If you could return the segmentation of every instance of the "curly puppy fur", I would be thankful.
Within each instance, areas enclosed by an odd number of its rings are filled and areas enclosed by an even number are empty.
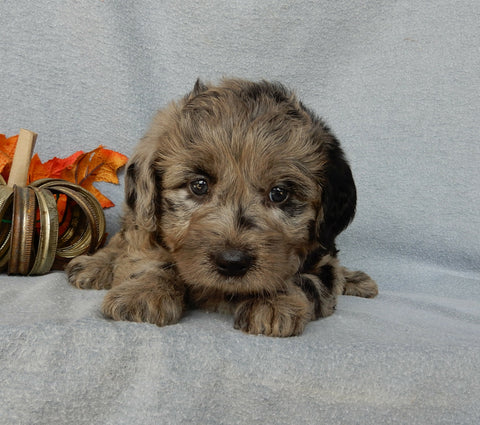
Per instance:
[[[308,321],[333,314],[338,294],[373,297],[378,293],[376,283],[364,272],[353,272],[339,266],[334,238],[351,222],[355,212],[356,191],[350,168],[338,141],[324,124],[281,84],[228,79],[215,86],[197,82],[192,92],[159,112],[129,162],[126,173],[126,202],[121,232],[113,237],[108,246],[92,256],[80,256],[69,263],[67,271],[71,284],[80,288],[109,289],[101,308],[105,315],[116,320],[145,321],[161,326],[176,323],[188,307],[233,313],[235,327],[247,333],[286,337],[301,334]]]

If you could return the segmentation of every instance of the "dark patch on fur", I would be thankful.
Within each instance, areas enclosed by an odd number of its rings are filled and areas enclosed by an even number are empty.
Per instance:
[[[308,224],[308,238],[310,243],[313,243],[316,239],[317,235],[316,224],[315,220],[310,220]]]
[[[129,279],[135,280],[136,279],[137,279],[145,274],[145,271],[141,271],[139,272],[130,274]]]
[[[208,87],[198,78],[196,81],[192,94],[195,96],[196,96],[208,90]]]
[[[163,201],[165,205],[166,210],[173,213],[177,211],[179,209],[179,205],[173,201],[167,198],[164,198]]]
[[[305,118],[303,114],[296,108],[290,108],[292,109],[288,109],[286,113],[289,117],[295,120],[302,120]]]
[[[320,268],[318,275],[323,285],[331,292],[333,289],[335,276],[334,275],[333,267],[330,265],[325,265]]]
[[[309,273],[316,274],[317,265],[320,261],[323,256],[329,254],[328,250],[322,247],[318,247],[311,250],[308,254],[300,268],[300,273]]]
[[[158,231],[151,233],[150,237],[151,241],[151,243],[153,246],[157,245],[163,248],[167,251],[169,250],[168,246],[165,244],[161,230],[158,230]]]
[[[162,170],[155,168],[153,171],[155,183],[154,201],[155,207],[155,213],[158,219],[159,218],[160,218],[162,214],[163,208],[162,196],[161,195],[163,188],[163,174]]]
[[[239,207],[236,213],[235,221],[236,227],[240,230],[246,230],[251,229],[256,227],[256,224],[252,218],[246,216],[242,207]]]
[[[295,200],[287,200],[284,204],[280,205],[280,208],[287,214],[291,217],[295,217],[301,215],[305,211],[306,205]]]
[[[314,282],[306,276],[298,275],[294,281],[297,286],[304,292],[310,302],[314,303],[314,313],[316,318],[320,317],[321,313],[321,304],[320,295],[318,290]]]
[[[280,83],[276,82],[270,82],[263,81],[256,83],[246,83],[242,88],[241,96],[246,99],[252,100],[256,102],[262,97],[266,96],[272,99],[277,103],[283,103],[288,101],[291,95],[289,91]]]
[[[351,170],[337,139],[328,144],[327,150],[328,160],[324,174],[324,181],[322,199],[322,204],[324,216],[323,221],[320,226],[319,240],[323,245],[329,249],[334,249],[335,246],[334,241],[337,235],[343,231],[353,219],[355,214],[356,202],[356,190]]]
[[[136,202],[137,198],[137,194],[134,189],[136,185],[137,179],[137,167],[135,163],[131,163],[128,167],[126,171],[126,186],[127,190],[126,197],[126,203],[129,208],[133,210],[135,209]]]

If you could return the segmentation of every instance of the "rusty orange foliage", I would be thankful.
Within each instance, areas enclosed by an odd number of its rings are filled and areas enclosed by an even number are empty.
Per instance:
[[[93,186],[93,182],[100,181],[118,184],[117,170],[125,164],[128,158],[126,156],[114,151],[106,149],[100,146],[89,152],[78,155],[73,163],[62,170],[60,178],[70,181],[79,185],[90,191],[98,200],[103,208],[108,208],[115,205],[100,192],[97,188]]]
[[[73,165],[75,161],[84,152],[79,151],[64,159],[60,159],[56,157],[47,161],[44,163],[42,163],[37,153],[32,158],[30,164],[28,178],[28,182],[30,183],[40,179],[47,178],[61,178],[63,170],[67,167]]]
[[[44,178],[59,178],[72,182],[81,186],[91,192],[98,200],[103,208],[108,208],[114,206],[113,202],[103,195],[92,183],[99,181],[118,184],[117,170],[127,163],[128,158],[124,155],[114,151],[103,148],[103,145],[89,152],[78,151],[66,158],[62,159],[56,157],[42,163],[37,153],[34,155],[30,163],[28,174],[28,183]],[[5,135],[0,134],[0,172],[7,182],[17,142],[19,136],[13,136],[7,139]]]
[[[7,182],[8,178],[12,161],[18,139],[18,135],[12,136],[8,138],[3,134],[0,134],[0,173]]]

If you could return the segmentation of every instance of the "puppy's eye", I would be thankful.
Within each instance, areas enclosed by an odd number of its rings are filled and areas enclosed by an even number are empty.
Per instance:
[[[272,202],[277,203],[281,203],[285,201],[288,198],[289,194],[288,190],[286,188],[279,186],[274,186],[269,193],[269,198]]]
[[[198,196],[202,196],[207,194],[209,189],[207,180],[202,178],[192,181],[190,184],[190,188],[193,193]]]

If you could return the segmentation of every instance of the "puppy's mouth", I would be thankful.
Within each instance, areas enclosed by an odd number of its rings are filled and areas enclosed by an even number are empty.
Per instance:
[[[231,248],[210,254],[210,259],[217,273],[218,273],[222,276],[229,278],[238,278],[242,277],[253,268],[255,267],[256,257],[251,252],[240,249]]]

